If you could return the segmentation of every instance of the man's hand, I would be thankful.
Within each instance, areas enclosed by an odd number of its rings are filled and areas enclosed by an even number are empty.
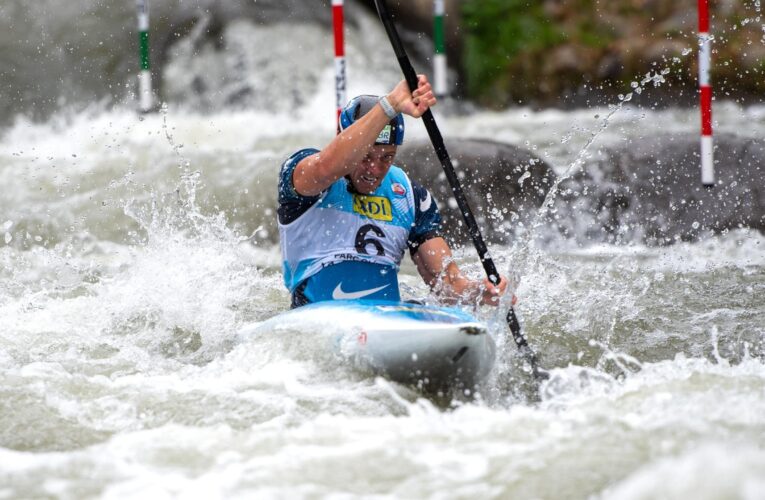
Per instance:
[[[500,282],[498,285],[494,285],[487,277],[480,287],[481,297],[481,304],[486,305],[495,306],[499,305],[501,296],[505,294],[508,285],[508,281],[504,276],[500,276]],[[513,294],[512,301],[512,305],[515,305],[517,301],[517,297]]]
[[[430,83],[425,75],[418,75],[418,86],[412,93],[410,90],[406,80],[401,80],[391,92],[387,96],[390,103],[396,111],[417,118],[421,117],[429,108],[436,104],[436,100]]]
[[[480,281],[470,279],[462,274],[457,264],[453,262],[451,250],[445,240],[441,237],[436,237],[428,240],[420,245],[419,249],[412,257],[422,278],[445,304],[458,302],[468,304],[474,304],[478,302],[485,305],[498,306],[501,298],[507,290],[508,282],[506,277],[500,275],[500,283],[496,286],[487,279]],[[512,304],[516,304],[516,297],[512,296]]]

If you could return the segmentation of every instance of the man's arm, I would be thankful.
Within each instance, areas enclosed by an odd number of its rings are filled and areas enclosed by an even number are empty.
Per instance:
[[[480,297],[481,304],[497,306],[500,298],[505,293],[507,286],[507,279],[501,275],[499,285],[495,286],[486,278],[483,283],[471,280],[463,275],[457,265],[452,259],[452,253],[446,241],[441,236],[430,239],[419,245],[418,251],[411,256],[422,278],[441,299],[449,303],[463,302],[468,303],[473,303]]]
[[[313,196],[318,195],[339,179],[353,171],[374,143],[383,127],[390,121],[379,103],[374,108],[338,135],[320,152],[304,159],[298,164],[293,173],[293,184],[297,193],[304,196]],[[404,79],[387,96],[396,113],[403,113],[416,118],[421,117],[436,101],[430,84],[424,75],[420,75],[417,89],[412,93]]]

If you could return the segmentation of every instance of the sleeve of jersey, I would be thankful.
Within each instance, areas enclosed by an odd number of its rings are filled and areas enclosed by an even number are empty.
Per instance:
[[[296,192],[292,178],[294,170],[301,160],[318,152],[316,149],[309,148],[298,151],[285,160],[280,169],[278,184],[278,219],[281,224],[289,224],[298,218],[317,202],[321,195],[311,196],[303,196]]]
[[[412,256],[416,253],[420,245],[430,239],[441,236],[442,232],[442,219],[436,201],[432,196],[427,189],[412,181],[412,183],[415,205],[415,221],[414,226],[410,232],[408,242],[407,242]]]

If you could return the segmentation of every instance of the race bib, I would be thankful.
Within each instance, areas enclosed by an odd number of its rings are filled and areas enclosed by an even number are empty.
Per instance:
[[[361,214],[371,219],[390,222],[393,218],[390,201],[386,197],[362,195],[354,194],[353,207],[354,212]]]

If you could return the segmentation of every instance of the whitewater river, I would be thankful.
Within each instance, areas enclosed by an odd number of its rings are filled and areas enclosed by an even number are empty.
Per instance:
[[[328,50],[316,66],[310,49],[327,38],[323,31],[300,30],[300,50],[280,55],[289,64],[269,65],[249,43],[253,36],[272,37],[267,29],[235,23],[226,35],[249,50],[241,60],[217,62],[214,52],[195,53],[181,42],[167,57],[165,92],[177,98],[161,112],[138,119],[131,99],[58,113],[35,123],[19,116],[0,133],[0,498],[435,498],[765,499],[765,236],[742,229],[666,247],[579,245],[565,239],[534,238],[544,232],[544,222],[512,246],[491,248],[500,268],[520,277],[518,312],[530,342],[551,374],[536,403],[499,312],[478,310],[499,342],[498,364],[477,401],[435,405],[404,389],[351,370],[326,349],[326,331],[239,339],[238,330],[288,309],[289,298],[281,282],[275,220],[277,170],[281,161],[298,147],[324,145],[333,135],[334,101],[332,69],[317,71],[301,82],[294,68],[332,68]],[[489,138],[528,147],[563,174],[577,158],[586,158],[600,147],[658,132],[696,132],[699,119],[695,110],[652,110],[648,84],[644,93],[611,116],[608,108],[564,112],[515,109],[505,112],[438,113],[439,124],[446,138]],[[192,79],[208,76],[228,64],[263,68],[253,110],[196,113],[173,102],[193,103]],[[386,92],[399,76],[382,34],[372,39],[350,32],[350,68],[378,68],[364,80],[352,75],[349,94]],[[765,137],[765,108],[715,102],[716,130],[751,137]],[[422,297],[427,293],[407,258],[402,270],[405,297]],[[476,278],[481,274],[473,251],[467,247],[456,254],[463,267]],[[426,138],[420,123],[407,122],[407,137]],[[588,152],[581,149],[598,133]],[[319,80],[318,89],[300,89]]]
[[[129,108],[60,114],[41,124],[18,119],[0,139],[0,439],[0,498],[271,498],[368,496],[378,498],[765,498],[765,250],[765,237],[743,230],[667,247],[651,248],[641,245],[580,247],[564,240],[536,247],[521,274],[518,310],[529,340],[552,375],[538,403],[530,402],[524,374],[499,314],[480,310],[500,345],[497,366],[479,401],[439,407],[387,382],[350,371],[326,349],[321,334],[271,335],[240,341],[236,334],[243,325],[264,320],[287,308],[289,298],[281,283],[274,219],[276,173],[281,160],[299,146],[324,144],[332,135],[332,88],[326,88],[297,112],[234,112],[200,115],[174,108],[140,119]],[[532,148],[562,174],[608,110],[512,112],[439,116],[445,136],[496,138]],[[613,116],[598,141],[606,144],[662,124],[669,130],[696,130],[695,111],[625,109]],[[764,110],[720,104],[717,116],[721,128],[732,131],[765,127]],[[406,296],[425,295],[409,261],[403,267]],[[459,251],[459,259],[474,276],[481,275],[471,248]],[[501,267],[512,258],[513,248],[492,248]],[[409,136],[424,137],[419,123],[411,122]]]

